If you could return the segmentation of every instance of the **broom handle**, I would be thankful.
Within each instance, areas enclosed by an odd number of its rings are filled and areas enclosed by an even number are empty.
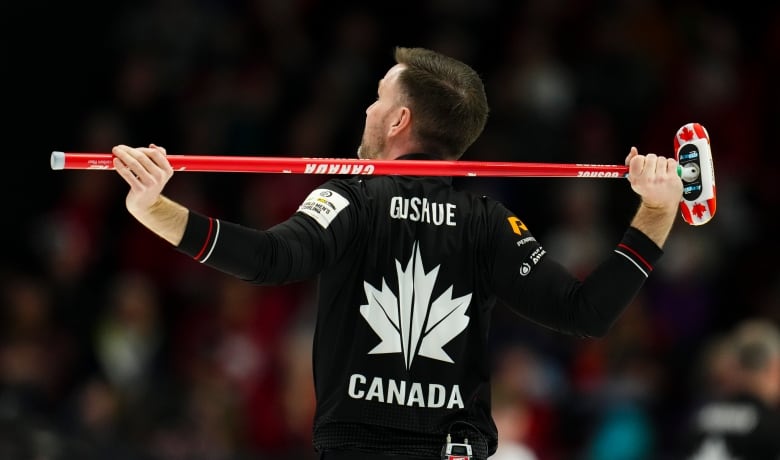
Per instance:
[[[438,160],[367,160],[343,158],[311,158],[190,155],[166,155],[174,171],[208,172],[282,173],[287,174],[356,175],[460,176],[465,177],[576,177],[599,178],[622,178],[627,176],[628,167],[623,165],[580,164],[518,162],[460,161]],[[52,170],[113,170],[113,155],[104,153],[85,153],[54,151],[51,155],[50,161]]]

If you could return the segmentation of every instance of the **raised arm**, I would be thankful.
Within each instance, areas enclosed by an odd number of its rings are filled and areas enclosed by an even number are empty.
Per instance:
[[[683,188],[682,181],[677,172],[677,161],[673,158],[660,157],[654,154],[639,155],[636,148],[632,147],[626,159],[626,163],[629,167],[628,178],[632,188],[641,198],[641,203],[630,225],[641,231],[657,245],[663,247],[677,217]]]
[[[181,241],[187,223],[189,212],[187,208],[162,195],[162,190],[172,176],[174,172],[166,157],[166,150],[151,143],[147,148],[132,148],[125,145],[117,145],[111,151],[115,155],[114,166],[119,175],[129,184],[130,189],[126,198],[126,206],[129,212],[142,224],[153,232],[173,245],[178,246]]]

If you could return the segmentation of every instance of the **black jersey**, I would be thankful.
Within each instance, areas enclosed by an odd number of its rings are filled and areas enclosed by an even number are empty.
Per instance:
[[[527,319],[571,336],[602,336],[642,286],[662,250],[642,233],[632,227],[592,274],[581,281],[548,256],[521,219],[494,199],[454,188],[449,177],[357,176],[331,179],[309,194],[293,217],[267,230],[256,230],[191,212],[179,249],[203,263],[253,283],[274,285],[318,277],[318,312],[314,343],[314,372],[317,406],[313,429],[316,450],[351,449],[438,458],[447,433],[467,435],[479,459],[495,452],[498,437],[490,412],[490,371],[487,338],[492,310],[499,300]],[[404,159],[431,158],[421,155],[407,155]]]
[[[697,409],[690,420],[684,443],[684,460],[711,459],[770,460],[780,460],[780,411],[770,407],[754,396],[744,393],[709,401]]]

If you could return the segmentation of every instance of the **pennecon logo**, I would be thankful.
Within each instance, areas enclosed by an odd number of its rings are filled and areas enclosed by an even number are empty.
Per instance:
[[[382,341],[368,353],[371,354],[402,353],[407,371],[411,366],[416,355],[450,363],[454,362],[442,348],[466,328],[471,319],[465,314],[471,300],[471,294],[452,299],[452,285],[435,300],[431,301],[432,292],[437,279],[439,265],[426,274],[418,243],[414,243],[413,252],[405,268],[396,259],[396,267],[399,291],[397,295],[390,289],[383,278],[381,290],[364,281],[367,304],[360,306],[360,312]]]

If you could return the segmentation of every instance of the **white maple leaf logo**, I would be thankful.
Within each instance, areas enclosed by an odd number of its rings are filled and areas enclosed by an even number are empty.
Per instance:
[[[442,348],[466,328],[470,320],[465,314],[471,300],[471,294],[452,299],[452,285],[434,301],[430,301],[440,265],[425,273],[418,243],[414,243],[413,252],[404,269],[396,259],[396,267],[399,291],[397,296],[389,287],[383,277],[381,291],[367,282],[363,284],[368,304],[360,305],[360,312],[377,335],[381,338],[381,342],[368,353],[370,354],[403,353],[405,366],[409,370],[416,355],[451,363],[455,362]]]

